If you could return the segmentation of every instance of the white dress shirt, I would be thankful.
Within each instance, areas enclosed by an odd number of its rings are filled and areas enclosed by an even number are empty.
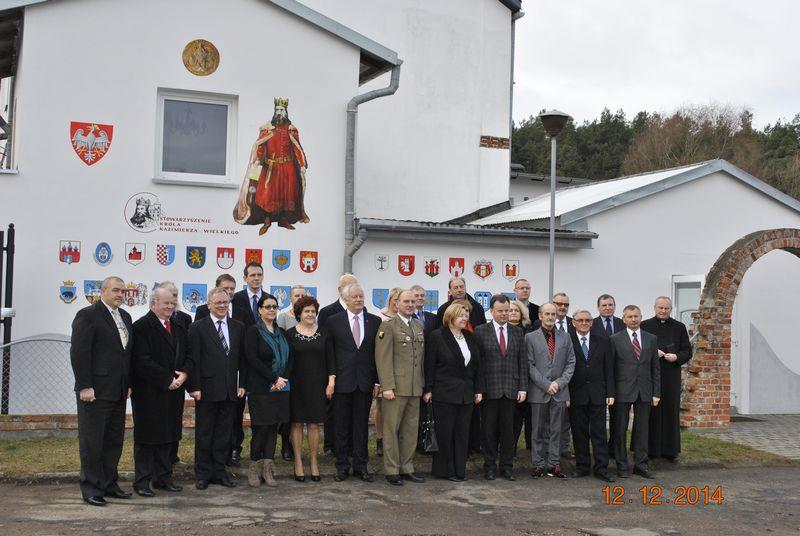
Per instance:
[[[499,346],[500,342],[500,327],[502,327],[506,345],[506,348],[508,348],[509,337],[508,334],[508,323],[504,324],[498,324],[496,321],[492,320],[492,324],[493,324],[497,340]]]
[[[462,336],[461,339],[456,339],[456,343],[457,343],[461,351],[464,361],[465,367],[470,362],[471,358],[471,354],[465,337]]]
[[[364,338],[364,319],[363,312],[356,314],[347,309],[346,309],[348,317],[349,325],[352,333],[352,328],[355,317],[356,319],[357,317],[360,330],[360,339],[358,343],[359,348],[363,342]]]
[[[229,334],[228,325],[228,318],[227,316],[221,319],[217,318],[212,313],[211,318],[213,322],[215,331],[219,331],[220,326],[217,322],[222,322],[222,332],[229,349],[231,348],[230,338]]]
[[[557,319],[555,324],[555,328],[553,329],[560,330],[561,330],[561,326],[563,323],[563,331],[566,333],[570,332],[569,331],[569,322],[566,316],[562,319]]]
[[[637,339],[640,346],[641,347],[642,343],[641,330],[639,329],[635,330],[637,331],[632,331],[630,328],[626,328],[628,334],[632,344],[633,342],[633,334],[636,333]]]

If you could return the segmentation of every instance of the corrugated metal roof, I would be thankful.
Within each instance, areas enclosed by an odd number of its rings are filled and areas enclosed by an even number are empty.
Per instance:
[[[587,185],[564,188],[557,191],[555,197],[555,214],[558,219],[558,225],[566,225],[598,213],[720,171],[724,172],[797,212],[800,212],[800,201],[785,194],[730,163],[720,159],[664,170],[619,178]],[[505,226],[517,223],[535,221],[549,218],[550,210],[550,194],[547,193],[502,212],[468,222],[475,225]]]

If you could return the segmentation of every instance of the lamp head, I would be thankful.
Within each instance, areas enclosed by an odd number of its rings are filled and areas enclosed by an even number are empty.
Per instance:
[[[571,118],[568,114],[555,110],[541,112],[538,116],[548,136],[555,137],[561,132],[566,124]]]

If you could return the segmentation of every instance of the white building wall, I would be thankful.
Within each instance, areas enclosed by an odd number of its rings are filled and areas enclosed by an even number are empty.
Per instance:
[[[85,305],[82,281],[114,275],[152,288],[154,282],[168,279],[179,283],[212,283],[223,270],[215,264],[216,247],[234,247],[236,263],[227,271],[240,278],[246,248],[263,249],[266,286],[300,284],[318,287],[321,301],[332,299],[341,265],[343,226],[343,196],[345,105],[358,90],[359,49],[261,0],[237,0],[237,8],[225,11],[225,24],[220,24],[219,4],[213,0],[112,2],[85,0],[39,4],[26,9],[25,34],[19,80],[18,175],[0,175],[0,210],[4,224],[14,222],[17,230],[14,339],[44,333],[68,334],[74,314]],[[238,103],[233,189],[154,184],[157,89],[161,87],[236,95]],[[232,213],[258,127],[272,118],[274,97],[289,97],[289,115],[299,132],[309,163],[305,203],[311,222],[290,231],[273,226],[265,236],[258,236],[258,226],[243,226],[233,222]],[[127,200],[141,191],[157,195],[167,216],[201,218],[210,223],[193,225],[199,233],[157,231],[143,235],[127,225],[124,211]],[[75,154],[69,140],[70,120],[113,124],[113,141],[105,158],[88,167]],[[199,37],[214,42],[222,57],[218,71],[208,77],[195,77],[184,68],[180,55],[186,43]],[[58,261],[59,240],[81,241],[82,259],[70,265]],[[146,261],[135,267],[124,260],[125,242],[145,242]],[[206,246],[207,258],[203,269],[189,269],[185,259],[186,246]],[[309,275],[298,269],[300,249],[319,251],[319,268]],[[165,268],[155,261],[155,247],[162,243],[176,245],[176,261]],[[91,258],[97,243],[109,242],[115,257],[110,265],[102,268]],[[291,268],[281,272],[271,266],[271,249],[287,249],[292,251]],[[59,285],[74,280],[79,299],[67,305],[59,300]],[[148,311],[145,305],[131,308],[134,319]]]
[[[305,0],[305,4],[396,51],[403,62],[399,89],[394,96],[365,103],[359,108],[356,203],[357,215],[366,217],[444,221],[508,199],[509,150],[479,148],[481,135],[509,137],[510,43],[511,11],[496,0],[401,0],[337,0]],[[388,85],[388,73],[362,87],[362,92]]]

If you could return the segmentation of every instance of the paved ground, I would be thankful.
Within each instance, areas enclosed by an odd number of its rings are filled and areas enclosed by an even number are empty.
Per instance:
[[[707,435],[718,439],[730,441],[746,445],[795,460],[800,460],[800,415],[747,415],[748,418],[757,419],[752,421],[732,422],[728,428],[712,429],[692,428],[692,432]]]
[[[518,482],[495,481],[490,483],[474,476],[461,485],[439,480],[396,488],[380,480],[370,484],[354,481],[335,483],[328,477],[321,483],[298,483],[282,478],[277,489],[238,487],[230,491],[214,485],[203,493],[192,488],[178,494],[162,493],[154,499],[115,500],[106,508],[92,508],[82,504],[76,484],[17,485],[0,483],[0,534],[27,535],[108,533],[123,534],[295,534],[299,535],[402,534],[457,534],[572,535],[576,534],[621,535],[680,534],[797,534],[800,529],[800,467],[780,468],[710,469],[678,469],[662,471],[657,479],[646,484],[664,486],[661,505],[642,505],[640,489],[646,482],[636,477],[625,481],[621,506],[606,505],[602,483],[593,479],[558,481],[546,478],[535,481],[520,473]],[[724,500],[721,504],[674,505],[677,485],[721,487]]]

